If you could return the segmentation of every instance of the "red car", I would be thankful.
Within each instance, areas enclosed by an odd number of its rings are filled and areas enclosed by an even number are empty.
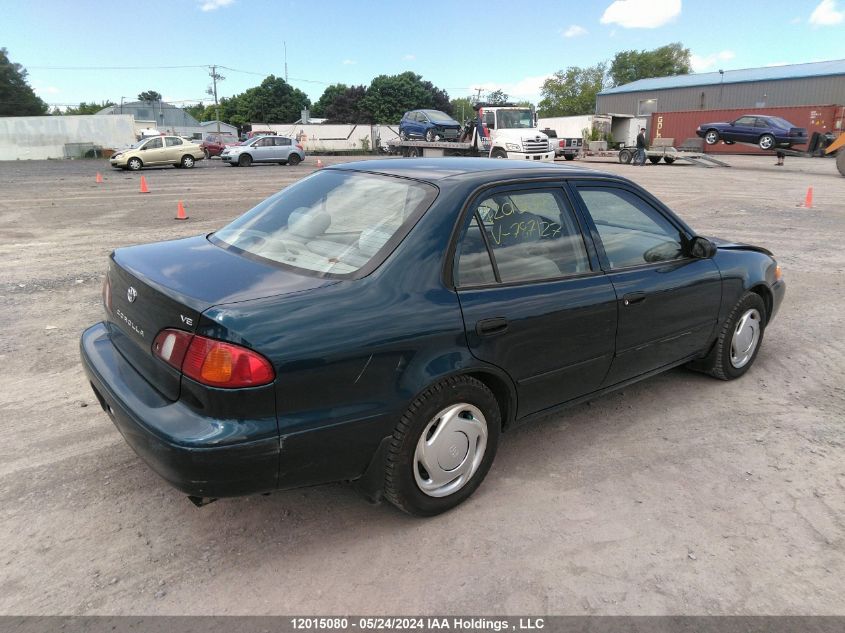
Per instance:
[[[227,146],[237,145],[239,141],[235,135],[226,133],[215,134],[207,134],[201,145],[205,154],[205,158],[207,159],[213,156],[219,156]]]

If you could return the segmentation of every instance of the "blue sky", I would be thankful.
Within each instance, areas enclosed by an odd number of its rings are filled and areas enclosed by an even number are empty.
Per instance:
[[[537,102],[543,78],[570,65],[586,66],[610,59],[620,50],[649,49],[678,40],[692,50],[694,70],[702,72],[845,58],[845,0],[580,0],[489,0],[459,4],[445,0],[344,2],[339,0],[148,0],[142,3],[42,0],[6,7],[0,29],[0,46],[6,47],[12,60],[28,68],[30,85],[49,104],[76,104],[81,101],[134,100],[138,93],[153,88],[175,103],[207,99],[207,64],[227,66],[218,94],[226,97],[258,84],[269,73],[284,77],[284,45],[286,41],[289,81],[316,101],[328,83],[368,84],[375,75],[414,71],[455,97],[472,95],[475,88],[502,89],[513,97]]]

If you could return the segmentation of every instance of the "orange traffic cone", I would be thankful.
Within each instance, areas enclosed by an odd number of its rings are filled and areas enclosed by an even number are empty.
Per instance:
[[[99,184],[103,183],[103,178],[100,172],[97,172],[96,175],[95,182]]]
[[[184,206],[182,201],[180,200],[177,205],[177,216],[174,218],[177,220],[186,220],[189,218],[186,214]]]
[[[146,180],[144,176],[141,176],[140,181],[140,193],[149,193],[149,191]]]
[[[319,168],[323,168],[324,164],[323,166],[322,160],[318,158],[316,163],[316,167]]]
[[[804,204],[803,205],[804,208],[812,208],[813,198],[813,186],[809,186],[807,191]]]

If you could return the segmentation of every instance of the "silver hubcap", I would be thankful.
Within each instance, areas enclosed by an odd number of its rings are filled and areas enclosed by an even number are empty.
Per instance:
[[[760,141],[760,144],[761,148],[766,149],[770,148],[773,144],[773,141],[771,137],[765,136],[767,137],[763,137]]]
[[[713,132],[708,132],[706,136],[706,141],[710,144],[715,144],[717,140],[717,134]]]
[[[737,323],[731,342],[730,358],[732,366],[738,369],[746,365],[752,357],[756,349],[760,339],[761,325],[761,320],[759,312],[755,309],[750,309],[744,313]]]
[[[194,162],[195,161],[191,158],[185,158],[183,162],[184,166],[187,167],[192,167]]]
[[[456,492],[466,485],[477,471],[485,455],[488,433],[486,418],[478,408],[468,403],[458,403],[442,410],[427,424],[418,441],[414,456],[413,470],[416,482],[421,491],[430,497],[444,497]]]

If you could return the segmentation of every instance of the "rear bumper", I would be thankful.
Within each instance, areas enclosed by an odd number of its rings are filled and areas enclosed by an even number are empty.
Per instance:
[[[268,437],[265,430],[259,438],[221,444],[221,440],[213,436],[209,430],[235,425],[240,429],[266,428],[266,420],[217,420],[201,415],[180,401],[173,402],[163,397],[127,362],[111,342],[105,324],[99,323],[85,330],[80,341],[82,363],[95,394],[101,405],[129,445],[155,472],[176,488],[187,494],[203,497],[235,496],[274,490],[277,486],[280,447],[278,435]]]

